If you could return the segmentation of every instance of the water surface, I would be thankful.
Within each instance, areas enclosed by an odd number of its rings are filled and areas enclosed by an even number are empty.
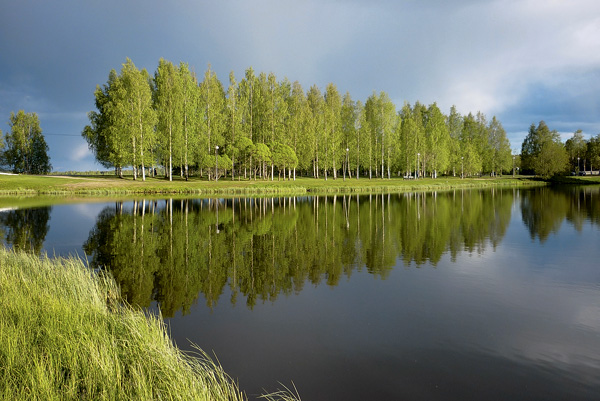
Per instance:
[[[581,189],[482,190],[380,195],[241,199],[169,199],[66,205],[0,211],[0,235],[9,246],[60,255],[78,253],[94,268],[110,270],[130,303],[162,312],[179,347],[190,349],[190,341],[216,354],[225,368],[250,396],[293,381],[305,400],[421,399],[425,400],[514,399],[597,399],[600,387],[600,195],[598,186]]]

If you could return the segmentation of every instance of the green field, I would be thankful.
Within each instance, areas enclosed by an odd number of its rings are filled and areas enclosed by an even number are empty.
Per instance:
[[[456,188],[473,188],[477,187],[539,185],[544,183],[528,177],[518,177],[506,176],[494,178],[472,178],[462,179],[455,177],[444,177],[435,179],[427,178],[416,180],[406,180],[401,178],[383,179],[329,179],[299,178],[295,180],[240,180],[222,179],[216,182],[193,178],[188,181],[178,178],[171,182],[161,178],[148,178],[144,181],[129,178],[120,179],[113,176],[56,176],[0,175],[0,195],[87,195],[166,194],[228,195],[294,194],[338,192],[397,192],[421,190],[438,190]]]

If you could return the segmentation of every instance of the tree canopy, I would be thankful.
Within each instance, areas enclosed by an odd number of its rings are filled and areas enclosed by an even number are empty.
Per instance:
[[[527,173],[532,173],[544,177],[550,177],[566,171],[568,166],[568,156],[564,144],[560,141],[560,136],[556,130],[551,131],[544,121],[540,121],[537,127],[533,124],[531,125],[528,133],[522,145],[521,158],[521,163],[523,171]]]
[[[22,109],[16,113],[12,112],[9,121],[10,131],[6,133],[3,140],[0,140],[0,148],[2,163],[10,167],[14,173],[33,174],[46,174],[50,172],[52,168],[48,154],[49,149],[43,136],[38,117],[36,113],[25,113]]]
[[[494,115],[489,123],[483,112],[461,116],[453,106],[448,116],[435,104],[405,103],[399,111],[386,92],[373,93],[363,102],[353,100],[349,93],[340,92],[335,84],[329,83],[323,91],[314,84],[306,92],[297,81],[278,80],[274,73],[257,73],[251,68],[247,69],[243,78],[238,81],[232,71],[229,75],[229,84],[226,89],[209,65],[200,83],[185,62],[177,65],[161,58],[153,78],[144,70],[139,71],[128,58],[119,72],[111,70],[106,84],[97,87],[94,93],[97,110],[89,113],[90,124],[81,132],[97,159],[104,167],[113,167],[118,175],[124,166],[132,166],[135,178],[140,174],[144,178],[148,167],[165,166],[166,178],[172,179],[173,171],[178,170],[185,179],[191,174],[214,176],[226,173],[214,159],[227,156],[230,165],[222,168],[230,172],[231,177],[274,179],[276,174],[295,178],[297,169],[301,174],[336,179],[342,171],[351,177],[388,178],[398,175],[436,176],[440,174],[464,175],[499,174],[512,168],[510,145],[500,122]]]

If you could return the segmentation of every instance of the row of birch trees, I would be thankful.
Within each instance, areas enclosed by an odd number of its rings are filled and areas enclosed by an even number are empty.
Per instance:
[[[186,179],[193,174],[215,179],[225,174],[234,179],[254,179],[295,178],[299,174],[321,178],[353,177],[390,178],[397,175],[418,176],[494,174],[510,170],[512,161],[510,146],[503,127],[494,116],[489,122],[483,113],[460,115],[454,106],[446,116],[435,104],[407,103],[399,110],[385,92],[373,93],[363,102],[353,100],[349,93],[341,94],[332,82],[323,91],[315,84],[305,91],[298,81],[278,80],[273,73],[257,73],[250,67],[239,82],[231,71],[228,86],[224,86],[209,65],[201,79],[183,62],[177,66],[161,58],[153,77],[128,59],[119,71],[110,71],[107,83],[94,90],[96,110],[89,113],[90,124],[85,127],[82,133],[98,162],[122,176],[124,168],[132,167],[134,179],[156,173],[156,167],[164,167],[166,177],[172,180],[175,173]]]

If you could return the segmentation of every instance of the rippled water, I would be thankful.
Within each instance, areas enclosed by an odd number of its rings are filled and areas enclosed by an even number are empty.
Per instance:
[[[426,193],[260,199],[179,199],[86,203],[0,211],[0,236],[8,246],[64,255],[74,252],[88,259],[91,267],[111,270],[129,302],[162,312],[178,345],[189,350],[191,341],[214,353],[250,396],[294,382],[304,400],[489,399],[597,399],[600,391],[600,194],[598,186],[581,189],[481,190]]]

